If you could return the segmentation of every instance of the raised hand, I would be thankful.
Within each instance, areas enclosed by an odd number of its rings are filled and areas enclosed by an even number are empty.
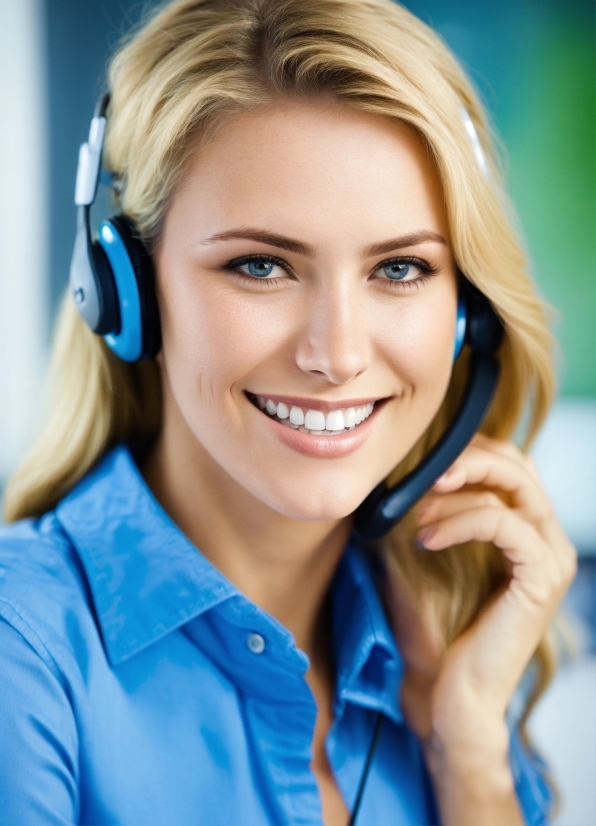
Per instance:
[[[401,700],[406,718],[422,742],[438,795],[443,821],[461,824],[468,822],[482,823],[483,793],[496,824],[497,786],[502,786],[503,816],[515,823],[514,797],[504,789],[512,784],[507,765],[508,732],[504,716],[513,693],[576,571],[576,554],[558,522],[533,463],[512,444],[478,435],[421,503],[416,511],[419,523],[418,542],[431,553],[474,540],[493,543],[503,554],[509,578],[462,635],[445,650],[441,634],[396,576],[394,582],[393,616],[396,635],[406,666]]]

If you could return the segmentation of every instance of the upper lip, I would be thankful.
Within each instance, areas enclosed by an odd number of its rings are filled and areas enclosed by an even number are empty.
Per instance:
[[[387,399],[389,397],[360,397],[362,398],[329,401],[315,398],[286,396],[259,392],[259,393],[248,391],[251,395],[255,396],[259,395],[276,403],[284,403],[289,407],[295,406],[305,410],[313,409],[325,413],[325,414],[335,410],[346,409],[353,407],[358,407],[377,402]]]

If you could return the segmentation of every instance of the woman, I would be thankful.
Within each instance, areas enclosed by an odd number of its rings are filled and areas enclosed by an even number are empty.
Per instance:
[[[123,303],[107,343],[88,329],[69,295],[65,300],[54,349],[55,402],[46,432],[7,489],[7,516],[13,522],[0,541],[2,658],[0,729],[5,757],[0,784],[0,823],[229,824],[345,824],[355,808],[360,824],[514,824],[545,822],[551,798],[541,762],[523,744],[523,720],[513,714],[512,695],[525,672],[535,695],[550,675],[546,628],[574,574],[574,553],[554,517],[531,461],[508,441],[525,409],[530,441],[545,415],[554,390],[545,310],[533,290],[491,155],[483,113],[465,77],[441,41],[406,10],[385,0],[175,0],[145,24],[112,59],[104,165],[114,174],[118,205],[152,254],[158,314],[148,360],[126,363],[113,355],[127,322]],[[504,325],[499,388],[480,434],[385,540],[364,546],[351,536],[354,511],[381,480],[393,484],[416,465],[449,424],[469,368],[469,347],[453,362],[460,272],[488,297]],[[113,231],[101,234],[108,251]]]

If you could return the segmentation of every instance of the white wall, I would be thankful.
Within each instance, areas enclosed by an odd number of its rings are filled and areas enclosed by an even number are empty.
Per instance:
[[[47,154],[45,68],[42,0],[0,0],[0,485],[21,456],[26,447],[35,423],[45,356],[47,313],[48,247],[46,233]]]
[[[532,739],[547,763],[561,793],[561,807],[553,826],[596,826],[596,656],[591,654],[561,668],[554,681],[538,704],[530,719],[529,727]]]
[[[532,452],[546,490],[550,497],[562,525],[570,539],[581,554],[596,554],[596,399],[590,398],[558,399],[537,438]]]

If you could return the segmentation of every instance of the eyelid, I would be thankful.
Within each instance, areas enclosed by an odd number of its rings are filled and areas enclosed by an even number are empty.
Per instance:
[[[274,282],[278,280],[283,280],[279,276],[271,278],[265,277],[252,276],[239,270],[240,267],[253,261],[267,261],[275,264],[285,270],[288,275],[292,276],[293,274],[289,264],[282,259],[274,255],[262,253],[255,253],[243,256],[240,256],[229,261],[222,266],[224,270],[235,272],[238,276],[243,276],[250,280],[268,282]]]
[[[292,278],[296,278],[289,264],[283,259],[271,254],[261,253],[254,253],[232,259],[223,265],[223,269],[235,273],[238,277],[242,277],[250,281],[258,281],[274,283],[285,279],[278,276],[274,278],[253,276],[243,272],[238,268],[252,261],[267,261],[281,267]],[[420,276],[406,282],[397,280],[391,283],[411,283],[439,272],[440,267],[431,264],[427,261],[418,257],[401,255],[385,259],[378,263],[371,272],[371,276],[384,267],[394,263],[412,264],[420,270]],[[383,280],[392,281],[392,279],[379,279]]]
[[[405,256],[394,256],[384,260],[377,264],[373,270],[372,274],[386,266],[396,263],[410,264],[415,266],[425,275],[432,275],[438,272],[440,268],[438,266],[432,265],[424,259],[419,258],[415,256]]]

